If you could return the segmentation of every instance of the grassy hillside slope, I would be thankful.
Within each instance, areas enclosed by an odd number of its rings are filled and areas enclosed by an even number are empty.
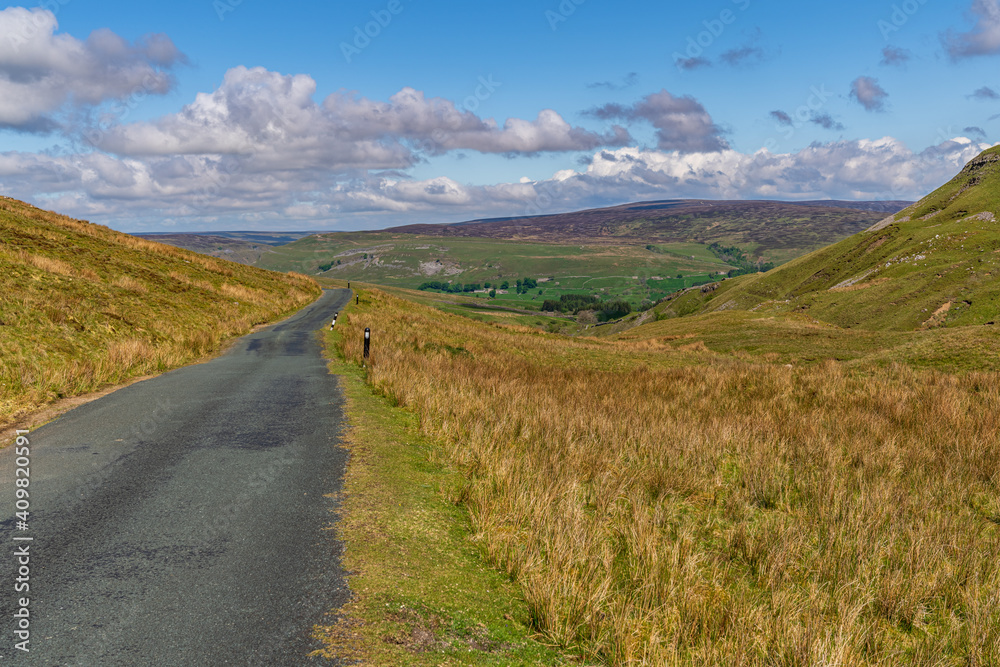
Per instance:
[[[954,179],[919,202],[848,239],[798,259],[764,274],[727,281],[714,290],[691,292],[661,307],[666,316],[735,309],[769,312],[801,312],[839,326],[903,330],[943,326],[994,325],[1000,317],[1000,222],[1000,147],[995,147],[974,158]]]
[[[201,255],[119,233],[105,227],[43,211],[17,200],[2,198],[0,208],[0,425],[57,398],[80,394],[134,377],[175,367],[216,351],[224,340],[294,311],[321,293],[315,282],[304,276],[278,274]]]

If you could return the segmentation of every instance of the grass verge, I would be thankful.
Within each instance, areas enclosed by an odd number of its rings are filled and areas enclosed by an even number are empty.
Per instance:
[[[480,548],[473,540],[468,515],[456,502],[462,495],[465,481],[459,472],[446,464],[441,450],[418,432],[417,416],[392,405],[365,385],[364,370],[335,358],[330,363],[331,372],[340,375],[351,427],[346,439],[351,459],[346,473],[339,531],[345,544],[344,567],[350,573],[353,596],[338,624],[316,629],[326,646],[322,654],[372,665],[554,665],[570,663],[571,659],[539,643],[529,627],[529,613],[515,586],[483,561]],[[327,352],[333,356],[339,331],[326,333]]]

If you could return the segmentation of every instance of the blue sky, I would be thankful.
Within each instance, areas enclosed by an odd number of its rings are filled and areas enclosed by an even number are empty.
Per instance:
[[[171,3],[75,0],[51,0],[40,6],[9,6],[0,13],[0,192],[126,231],[233,229],[354,229],[566,210],[651,198],[915,199],[939,185],[981,150],[997,142],[1000,124],[1000,0],[923,0],[822,3],[740,0],[695,3],[564,0],[487,3],[376,0],[348,3],[181,0]]]

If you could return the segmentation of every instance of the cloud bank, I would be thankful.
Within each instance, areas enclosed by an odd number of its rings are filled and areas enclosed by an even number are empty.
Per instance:
[[[686,153],[629,147],[596,151],[585,168],[562,170],[546,179],[484,185],[463,184],[445,176],[417,181],[397,172],[359,171],[349,178],[319,166],[283,172],[254,168],[253,156],[153,156],[140,159],[96,153],[70,156],[52,156],[12,152],[0,153],[0,189],[13,194],[26,190],[38,193],[45,206],[83,217],[99,216],[133,221],[134,228],[212,224],[248,228],[317,228],[349,225],[355,228],[376,228],[416,222],[442,222],[501,215],[526,215],[641,200],[680,198],[744,199],[917,199],[940,185],[991,144],[960,137],[916,153],[894,138],[888,137],[876,140],[839,141],[812,145],[795,153],[744,153],[730,149]]]

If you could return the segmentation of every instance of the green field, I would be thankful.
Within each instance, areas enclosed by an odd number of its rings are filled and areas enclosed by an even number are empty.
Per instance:
[[[701,243],[682,243],[659,245],[652,250],[636,245],[608,246],[518,242],[493,239],[429,237],[390,233],[329,233],[314,235],[278,248],[261,258],[260,267],[281,271],[295,270],[309,275],[340,280],[354,280],[394,287],[416,288],[426,281],[489,284],[497,288],[505,281],[511,285],[508,294],[498,293],[495,300],[502,304],[536,308],[547,298],[557,298],[563,294],[593,294],[626,299],[636,307],[644,300],[655,301],[679,289],[707,282],[732,268],[713,255]],[[538,279],[538,287],[527,294],[514,294],[515,280],[527,277]],[[487,300],[486,293],[476,295]]]

